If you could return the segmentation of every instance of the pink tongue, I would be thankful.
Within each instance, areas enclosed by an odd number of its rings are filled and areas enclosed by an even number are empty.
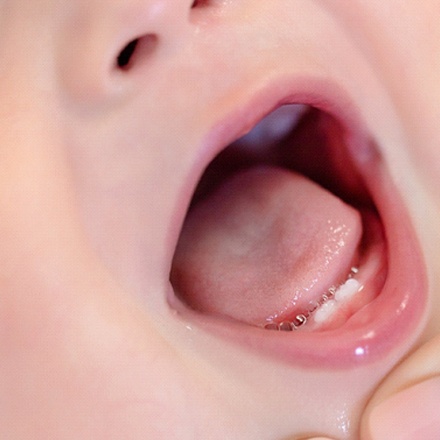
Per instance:
[[[171,280],[178,295],[191,307],[205,313],[226,316],[251,324],[264,324],[267,318],[281,319],[305,308],[311,300],[319,299],[333,283],[345,281],[362,233],[361,219],[358,212],[327,191],[303,176],[280,168],[260,167],[240,172],[195,206],[186,219],[176,252],[171,275]]]

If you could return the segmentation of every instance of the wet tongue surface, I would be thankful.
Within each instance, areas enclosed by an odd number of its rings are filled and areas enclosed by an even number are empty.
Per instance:
[[[269,319],[289,318],[295,312],[306,308],[310,301],[319,299],[333,283],[344,282],[362,236],[362,225],[359,213],[334,195],[300,174],[276,167],[256,167],[238,173],[225,182],[211,194],[201,201],[190,211],[184,225],[176,251],[171,274],[171,281],[178,296],[192,308],[205,313],[230,317],[249,324],[262,325]]]

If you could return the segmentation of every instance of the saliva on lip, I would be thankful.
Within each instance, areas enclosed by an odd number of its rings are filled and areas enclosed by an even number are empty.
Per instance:
[[[299,329],[311,321],[316,325],[321,325],[325,323],[345,304],[363,289],[363,285],[353,277],[358,273],[358,269],[353,267],[346,281],[337,288],[331,287],[316,303],[312,303],[306,311],[295,316],[292,321],[284,321],[280,323],[270,322],[263,327],[270,330],[290,331]]]

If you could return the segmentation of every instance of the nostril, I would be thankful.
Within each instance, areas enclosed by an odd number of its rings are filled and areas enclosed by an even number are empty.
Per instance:
[[[158,39],[157,35],[153,34],[148,34],[134,39],[127,43],[119,53],[116,59],[116,67],[121,70],[130,70],[147,58],[153,53],[157,45]]]
[[[207,6],[209,2],[209,0],[194,0],[194,1],[191,7],[192,8]]]
[[[119,54],[117,58],[117,66],[122,69],[125,69],[130,63],[130,61],[133,55],[137,45],[139,41],[139,39],[135,39],[128,43],[122,50]]]

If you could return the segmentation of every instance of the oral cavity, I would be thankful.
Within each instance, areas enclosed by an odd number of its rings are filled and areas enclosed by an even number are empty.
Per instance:
[[[362,218],[358,211],[308,178],[293,171],[273,166],[256,166],[236,173],[197,203],[188,213],[175,254],[171,275],[171,280],[177,295],[190,307],[203,313],[230,318],[247,324],[278,330],[290,330],[308,325],[312,329],[318,328],[348,303],[358,292],[361,286],[351,269],[357,258],[363,232]]]

